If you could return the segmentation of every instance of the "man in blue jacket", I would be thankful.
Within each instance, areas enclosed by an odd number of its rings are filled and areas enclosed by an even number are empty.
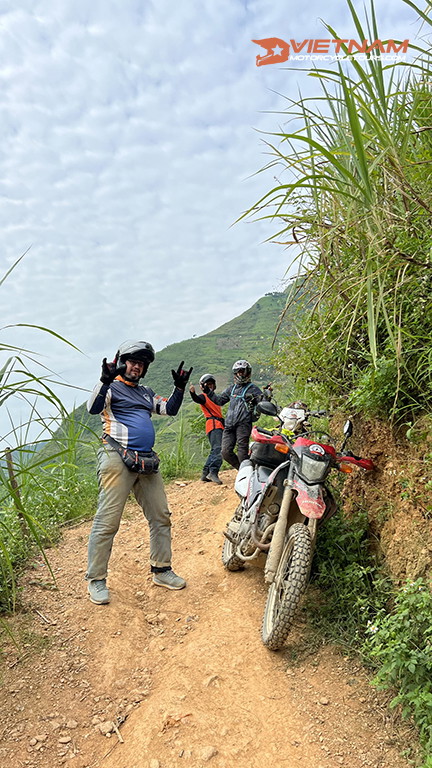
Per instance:
[[[271,399],[272,390],[270,384],[262,391],[256,385],[251,382],[251,366],[247,360],[237,360],[232,367],[234,384],[227,387],[219,396],[212,392],[209,396],[213,402],[220,406],[230,402],[225,418],[225,427],[222,439],[222,457],[237,470],[242,461],[248,457],[249,447],[249,439],[252,429],[252,423],[256,420],[255,409],[257,403],[263,399]],[[237,444],[237,454],[233,451]]]
[[[114,541],[128,495],[132,490],[148,522],[150,531],[150,563],[154,584],[178,591],[186,586],[186,581],[171,569],[171,521],[163,481],[158,469],[158,457],[153,451],[155,433],[151,418],[153,413],[172,416],[177,414],[182,403],[186,384],[192,370],[184,371],[182,362],[177,371],[171,370],[175,387],[169,399],[156,395],[152,389],[138,384],[155,358],[154,348],[146,341],[125,341],[119,348],[112,364],[103,359],[101,379],[89,399],[87,409],[92,414],[100,413],[103,425],[103,444],[98,453],[98,477],[99,489],[98,506],[89,539],[87,577],[90,600],[97,604],[108,604],[111,598],[106,584],[108,563]]]

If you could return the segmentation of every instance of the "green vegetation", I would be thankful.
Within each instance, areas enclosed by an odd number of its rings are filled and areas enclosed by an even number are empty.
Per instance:
[[[387,63],[374,52],[363,58],[343,48],[347,59],[308,71],[318,85],[315,94],[290,102],[282,116],[283,126],[266,141],[270,159],[266,167],[278,183],[245,214],[253,218],[269,219],[274,228],[270,238],[293,249],[299,272],[287,296],[288,329],[280,322],[279,346],[272,360],[279,371],[291,371],[296,380],[296,395],[306,400],[368,416],[376,416],[404,427],[411,442],[429,422],[432,398],[432,218],[431,49],[411,46],[414,62]],[[321,601],[318,610],[309,611],[311,624],[328,638],[360,652],[376,670],[376,684],[394,691],[393,705],[416,723],[428,766],[432,766],[432,702],[430,648],[432,617],[432,598],[429,583],[415,582],[400,590],[390,580],[375,555],[365,514],[360,511],[348,520],[338,515],[328,523],[318,537],[316,591],[310,592]],[[352,0],[346,0],[359,39],[380,40],[373,0],[362,23]],[[405,499],[421,499],[424,517],[429,520],[428,474],[425,470],[421,483],[408,481],[402,490]],[[417,12],[424,41],[426,29],[432,25],[432,1],[401,0]],[[326,24],[330,37],[339,39],[338,31]]]
[[[386,572],[384,563],[379,563],[372,547],[366,512],[359,510],[347,519],[339,512],[323,527],[317,540],[313,581],[316,588],[306,595],[305,609],[309,625],[318,636],[337,644],[350,653],[360,654],[364,663],[375,671],[373,684],[392,693],[391,708],[396,708],[403,718],[411,718],[418,729],[419,737],[426,759],[425,768],[429,768],[432,748],[432,595],[429,582],[419,579],[399,587],[393,584]]]
[[[49,561],[45,550],[59,539],[61,528],[65,525],[89,516],[93,512],[97,493],[94,471],[88,469],[91,447],[81,443],[81,435],[74,421],[65,416],[63,424],[67,431],[63,438],[54,437],[47,443],[45,434],[40,446],[37,442],[19,444],[8,456],[9,465],[1,464],[0,470],[0,611],[14,611],[19,601],[17,577],[36,548],[41,552],[49,569]]]
[[[432,596],[429,583],[419,579],[414,582],[409,582],[397,592],[393,610],[389,613],[381,612],[368,628],[370,636],[364,645],[364,651],[378,669],[373,683],[379,688],[397,690],[397,694],[391,701],[391,708],[400,707],[403,718],[412,717],[419,730],[420,740],[427,756],[426,766],[431,766],[432,743]]]
[[[58,537],[59,525],[85,514],[94,495],[93,485],[83,469],[78,468],[78,448],[83,430],[76,421],[70,420],[55,390],[59,383],[54,374],[45,367],[33,351],[16,347],[9,343],[8,328],[3,328],[0,343],[0,354],[3,360],[0,372],[0,414],[2,418],[2,435],[3,445],[0,451],[0,610],[14,611],[18,600],[17,576],[35,549],[40,550],[49,568],[45,547]],[[8,407],[14,398],[19,400],[28,414],[18,428],[14,425]],[[65,343],[70,344],[49,329],[31,325],[24,326],[40,331],[42,335],[50,334]],[[48,404],[55,415],[46,418],[41,415],[40,403]],[[24,254],[12,266],[0,281],[0,287],[18,265]],[[58,433],[58,426],[63,421],[63,430]]]
[[[190,420],[182,409],[176,423],[170,423],[159,430],[159,442],[167,446],[159,451],[161,462],[160,469],[164,480],[168,481],[177,478],[190,478],[195,476],[203,464],[205,448],[201,440],[197,440],[193,443],[193,434]],[[167,438],[170,442],[169,448]]]
[[[267,143],[271,159],[266,168],[283,181],[267,193],[248,213],[252,216],[270,219],[279,229],[271,238],[295,248],[300,280],[295,283],[287,299],[290,317],[298,306],[296,332],[286,332],[275,362],[279,369],[296,371],[301,381],[313,378],[320,396],[324,392],[336,403],[347,402],[359,412],[404,420],[430,407],[432,392],[432,302],[431,219],[432,215],[430,53],[416,48],[416,63],[385,64],[379,55],[367,54],[366,60],[345,50],[346,61],[338,61],[333,69],[316,68],[308,73],[315,78],[319,90],[313,96],[291,103],[282,117],[291,130],[275,132]],[[364,27],[351,0],[347,1],[359,39],[379,39],[373,2]],[[405,0],[428,25],[432,23],[416,4]],[[305,290],[311,300],[306,307],[302,298]],[[330,36],[337,38],[337,31],[326,25]]]
[[[351,651],[357,651],[362,644],[368,627],[385,608],[393,591],[392,583],[378,562],[375,554],[372,549],[366,512],[360,510],[347,518],[340,511],[324,525],[317,539],[317,548],[315,557],[316,571],[313,581],[320,591],[321,601],[318,612],[312,596],[306,607],[311,625],[327,638]]]

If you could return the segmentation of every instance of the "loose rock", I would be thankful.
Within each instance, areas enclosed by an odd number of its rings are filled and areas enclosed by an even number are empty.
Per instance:
[[[104,735],[106,735],[112,733],[114,729],[114,725],[112,721],[104,721],[98,725],[100,732]]]
[[[205,762],[209,761],[212,757],[218,754],[218,750],[213,746],[209,746],[205,747],[201,750],[200,755],[201,760],[205,761]]]

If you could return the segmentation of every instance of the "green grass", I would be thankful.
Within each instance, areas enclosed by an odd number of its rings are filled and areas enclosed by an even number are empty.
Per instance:
[[[432,237],[430,223],[432,213],[431,172],[432,138],[430,128],[432,114],[430,46],[411,50],[418,57],[415,63],[386,64],[379,56],[372,54],[363,59],[342,47],[347,59],[308,71],[316,84],[315,94],[290,102],[281,119],[284,127],[270,134],[265,144],[270,159],[264,170],[280,181],[244,215],[271,221],[273,231],[269,239],[295,249],[291,266],[297,261],[300,280],[288,295],[289,325],[280,329],[286,338],[274,361],[280,370],[296,372],[302,380],[312,379],[337,403],[347,402],[358,411],[400,421],[431,408],[432,400]],[[351,0],[345,0],[360,39],[380,39],[373,0],[361,20]],[[419,4],[405,0],[427,26],[432,23],[430,0],[426,15]],[[340,36],[328,23],[326,27],[333,39]]]
[[[348,518],[340,511],[319,530],[313,568],[313,583],[316,589],[312,591],[311,598],[306,600],[305,606],[311,626],[327,639],[341,646],[346,650],[358,652],[365,638],[367,629],[381,611],[385,610],[393,593],[393,585],[382,564],[377,561],[369,534],[367,514],[360,510]],[[318,608],[314,602],[318,594],[319,602]]]

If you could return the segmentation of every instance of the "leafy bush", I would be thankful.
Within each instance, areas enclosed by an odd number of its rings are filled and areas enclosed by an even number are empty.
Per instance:
[[[382,689],[395,689],[397,692],[391,702],[390,707],[400,707],[403,717],[412,717],[419,730],[421,744],[429,757],[432,752],[432,595],[428,584],[422,578],[413,582],[409,582],[397,592],[393,611],[388,614],[381,612],[369,627],[369,638],[363,647],[365,652],[378,668],[374,681],[375,685]]]
[[[398,376],[397,365],[395,359],[390,359],[380,358],[377,362],[376,369],[370,364],[365,370],[360,371],[354,388],[348,398],[348,404],[355,409],[356,413],[362,413],[367,416],[374,415],[387,414],[391,412],[396,397],[395,384]]]
[[[306,597],[306,609],[310,623],[323,637],[362,654],[363,660],[375,669],[376,673],[372,683],[381,689],[392,690],[394,694],[390,706],[399,708],[403,717],[412,719],[419,731],[420,742],[425,754],[424,768],[432,768],[431,756],[432,750],[432,595],[428,584],[422,579],[410,582],[397,591],[374,555],[368,533],[366,513],[359,511],[348,519],[337,513],[318,533],[314,583],[319,588],[317,609],[317,592]]]
[[[368,534],[367,516],[365,512],[359,511],[348,518],[339,512],[326,523],[319,531],[314,563],[314,583],[321,590],[322,600],[317,611],[312,597],[307,600],[306,607],[311,624],[327,637],[341,644],[357,650],[371,621],[383,610],[389,599],[392,588],[390,580],[379,565],[373,552]]]

